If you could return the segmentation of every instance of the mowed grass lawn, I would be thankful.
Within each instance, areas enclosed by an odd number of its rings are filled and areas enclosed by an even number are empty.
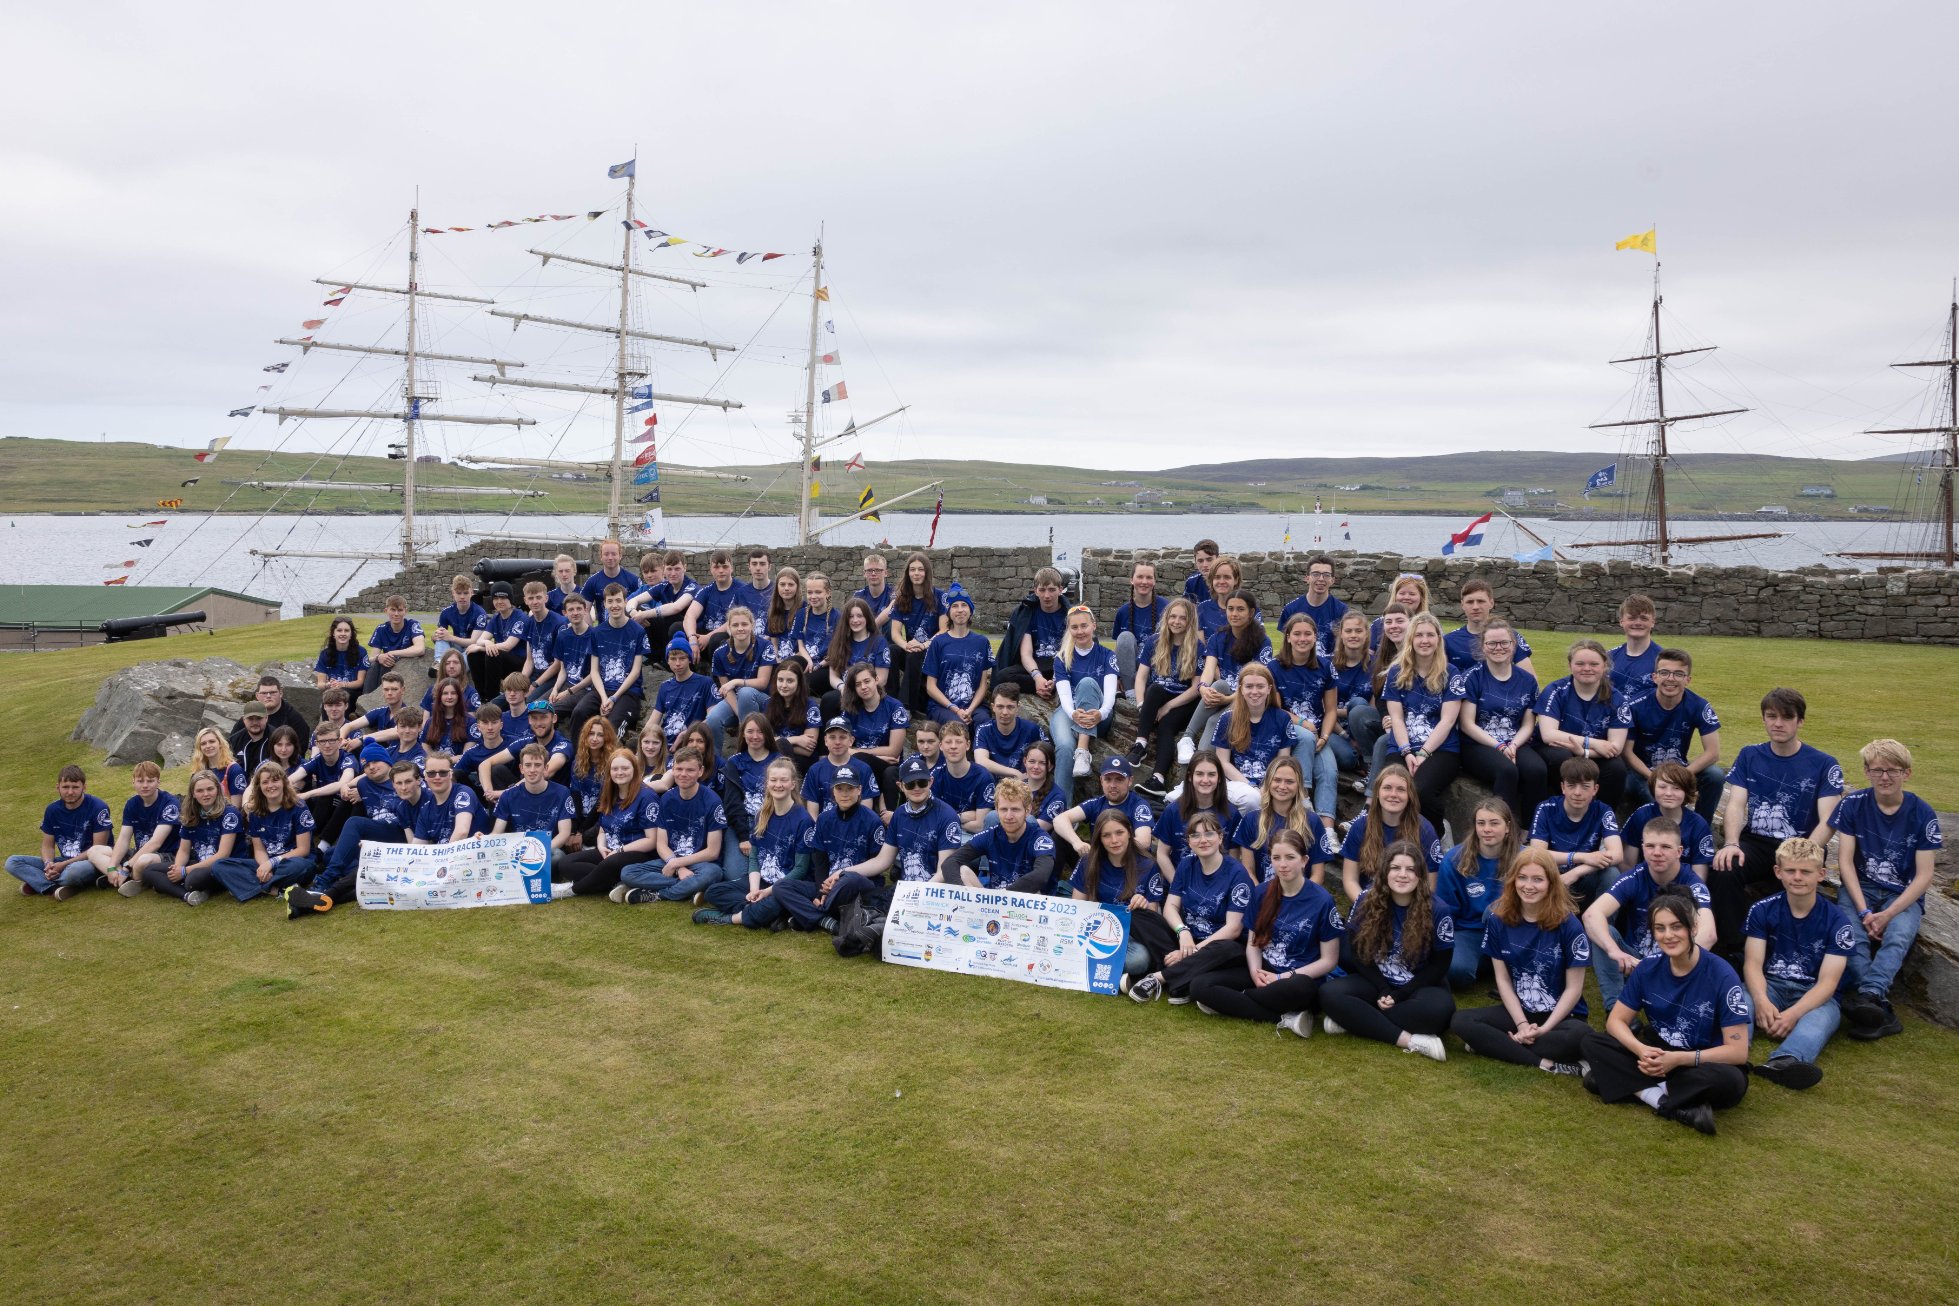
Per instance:
[[[1959,1036],[1908,1015],[1905,1035],[1873,1045],[1839,1041],[1825,1054],[1826,1082],[1802,1096],[1759,1083],[1711,1141],[1634,1107],[1604,1108],[1570,1081],[1453,1055],[1442,1066],[1349,1038],[1296,1039],[1197,1013],[835,958],[822,939],[695,928],[679,908],[622,909],[600,900],[456,913],[359,913],[288,923],[275,905],[87,895],[67,904],[0,897],[0,1301],[409,1301],[1096,1302],[1954,1300]],[[1752,705],[1769,683],[1794,683],[1810,694],[1816,741],[1844,756],[1875,733],[1905,737],[1921,755],[1920,790],[1953,807],[1953,650],[1696,639],[1700,687],[1728,718],[1730,747],[1760,736]],[[28,852],[58,764],[89,765],[94,790],[119,805],[127,783],[67,736],[106,671],[127,661],[212,652],[252,661],[317,646],[318,621],[10,661],[0,733],[0,845]]]

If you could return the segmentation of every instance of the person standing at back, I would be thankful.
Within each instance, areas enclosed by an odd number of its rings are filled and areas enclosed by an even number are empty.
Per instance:
[[[1286,604],[1281,613],[1280,624],[1282,630],[1294,615],[1303,613],[1312,619],[1317,635],[1319,656],[1324,659],[1333,656],[1335,638],[1340,622],[1348,610],[1348,605],[1331,593],[1336,577],[1334,561],[1325,553],[1316,553],[1307,559],[1307,591]]]
[[[623,549],[618,539],[608,538],[599,547],[599,567],[591,573],[580,589],[590,603],[599,605],[608,586],[618,584],[628,596],[641,587],[639,578],[622,567]]]
[[[1142,701],[1148,677],[1138,678],[1138,668],[1149,666],[1155,649],[1158,631],[1168,607],[1168,600],[1156,593],[1156,565],[1149,561],[1137,561],[1132,566],[1128,601],[1118,607],[1112,622],[1113,644],[1119,672],[1119,686],[1139,705]]]
[[[1184,581],[1183,594],[1194,603],[1200,606],[1213,598],[1209,582],[1212,569],[1220,556],[1220,548],[1215,540],[1207,538],[1198,540],[1193,547],[1193,560],[1195,571]]]

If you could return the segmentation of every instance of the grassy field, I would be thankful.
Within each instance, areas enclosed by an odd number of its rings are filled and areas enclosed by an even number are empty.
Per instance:
[[[1595,453],[1480,452],[1426,457],[1263,460],[1146,472],[953,460],[878,461],[864,474],[827,473],[831,498],[851,500],[866,483],[886,498],[926,481],[943,479],[949,512],[1120,511],[1141,488],[1162,493],[1169,511],[1300,511],[1317,497],[1328,496],[1341,512],[1418,513],[1481,512],[1500,488],[1551,490],[1531,501],[1544,513],[1555,502],[1592,508],[1608,521],[1621,515],[1619,500],[1580,498],[1586,479],[1608,456]],[[180,496],[187,511],[389,510],[399,497],[372,491],[305,492],[240,489],[226,481],[311,479],[400,483],[400,467],[383,459],[233,449],[201,468],[186,450],[131,443],[94,444],[17,438],[0,439],[0,512],[135,511]],[[1671,482],[1674,514],[1752,513],[1765,503],[1781,503],[1796,511],[1848,519],[1853,504],[1896,504],[1905,479],[1898,464],[1740,455],[1684,455]],[[799,483],[781,465],[728,467],[752,479],[730,482],[670,477],[663,487],[667,513],[792,512]],[[604,513],[608,491],[604,482],[566,483],[531,470],[494,471],[425,464],[418,474],[421,485],[469,485],[542,490],[544,497],[524,501],[523,511]],[[506,510],[509,499],[429,495],[419,498],[420,509]],[[1837,498],[1817,501],[1798,497],[1804,484],[1832,484]],[[1625,466],[1620,486],[1629,490],[1641,481]],[[193,475],[202,479],[188,490],[178,484]],[[908,506],[929,510],[929,499]]]
[[[706,1300],[740,1302],[1536,1301],[1953,1300],[1959,1292],[1952,1247],[1959,1037],[1908,1015],[1902,1038],[1830,1048],[1824,1085],[1800,1097],[1759,1083],[1714,1140],[1586,1097],[1573,1083],[1455,1055],[1441,1066],[1345,1038],[1299,1042],[1197,1013],[836,959],[818,939],[693,928],[680,911],[579,901],[532,909],[396,915],[349,910],[290,924],[274,906],[86,895],[68,904],[0,897],[0,1109],[10,1125],[0,1188],[0,1291],[8,1301]],[[1697,640],[1700,682],[1746,742],[1748,707],[1770,682],[1805,687],[1825,747],[1896,732],[1921,749],[1919,789],[1949,808],[1956,708],[1909,686],[1951,682],[1959,653],[1842,645],[1851,690],[1835,696],[1816,683],[1840,656],[1832,645]],[[67,734],[106,670],[167,651],[147,644],[16,659],[0,735],[0,845],[27,850],[56,765],[81,760],[113,801],[127,788]],[[311,621],[173,641],[170,655],[292,656],[316,643]]]

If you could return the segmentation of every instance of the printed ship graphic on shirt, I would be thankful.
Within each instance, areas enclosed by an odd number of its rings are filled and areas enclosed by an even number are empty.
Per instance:
[[[946,696],[955,703],[964,705],[972,701],[976,687],[975,682],[970,672],[962,669],[949,672],[941,687]]]

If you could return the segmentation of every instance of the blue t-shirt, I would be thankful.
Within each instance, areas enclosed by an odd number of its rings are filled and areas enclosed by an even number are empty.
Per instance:
[[[1520,1005],[1528,1015],[1541,1016],[1554,1010],[1564,993],[1568,971],[1591,966],[1591,946],[1580,919],[1574,912],[1555,930],[1548,930],[1526,920],[1510,926],[1492,915],[1483,923],[1483,955],[1505,964]],[[1569,1016],[1583,1021],[1589,1015],[1587,1004],[1582,994]]]
[[[570,593],[582,593],[575,585],[570,591],[561,590],[555,583],[546,591],[547,609],[552,612],[562,614],[565,600]]]
[[[660,797],[656,825],[666,831],[670,855],[676,859],[705,849],[710,833],[726,831],[727,825],[726,814],[719,796],[702,783],[691,798],[683,796],[677,786]]]
[[[648,837],[651,830],[657,825],[660,813],[659,795],[642,786],[636,794],[610,812],[602,811],[598,812],[598,823],[610,842],[610,847],[615,851],[625,845]],[[647,854],[649,860],[653,856],[650,845]]]
[[[1186,578],[1183,589],[1184,596],[1199,606],[1211,599],[1211,590],[1208,582],[1202,572],[1194,572]]]
[[[1322,658],[1315,666],[1296,665],[1286,666],[1274,659],[1268,663],[1279,693],[1282,707],[1289,713],[1303,717],[1314,730],[1318,729],[1324,718],[1325,693],[1334,683],[1327,669],[1328,665]]]
[[[1424,852],[1426,861],[1425,870],[1434,871],[1440,866],[1443,856],[1442,844],[1429,818],[1423,817],[1420,824],[1419,838],[1415,840]],[[1369,818],[1365,811],[1353,820],[1340,851],[1342,859],[1359,861]],[[1399,827],[1384,827],[1382,834],[1383,851],[1404,836]]]
[[[369,710],[361,715],[358,720],[364,723],[363,730],[368,733],[383,731],[394,728],[393,709],[383,705]],[[425,693],[424,713],[433,700],[433,685]]]
[[[862,598],[870,607],[875,618],[884,612],[886,608],[895,603],[897,592],[896,587],[887,581],[881,592],[873,594],[867,585],[854,591],[852,597]]]
[[[602,569],[593,571],[579,589],[597,612],[603,612],[603,597],[605,589],[614,584],[620,585],[628,597],[640,588],[640,578],[622,567],[617,573],[608,576]]]
[[[362,719],[369,721],[368,730],[385,730],[393,727],[392,712],[384,706],[363,714]],[[463,690],[463,703],[468,712],[473,714],[476,709],[481,706],[481,697],[473,684],[465,683]],[[435,685],[430,685],[425,691],[420,704],[426,716],[431,712],[434,700]]]
[[[605,758],[598,758],[588,771],[580,772],[574,756],[573,762],[558,772],[561,781],[572,792],[577,810],[581,817],[594,813],[605,780]]]
[[[938,618],[946,613],[944,590],[934,586],[928,598],[915,599],[907,606],[898,606],[894,598],[891,622],[904,630],[908,639],[914,642],[936,635]]]
[[[661,683],[655,693],[654,710],[661,714],[661,728],[671,751],[683,731],[690,725],[703,721],[709,709],[715,701],[714,682],[706,676],[691,672],[686,679],[671,678]]]
[[[759,637],[770,606],[776,582],[771,580],[759,586],[748,580],[735,580],[732,585],[742,595],[737,602],[742,606],[748,607],[756,619]]]
[[[887,841],[884,824],[866,803],[860,802],[847,813],[835,807],[826,808],[816,821],[812,842],[813,849],[828,854],[830,873],[861,865],[873,859]]]
[[[1619,699],[1614,725],[1628,729],[1633,752],[1650,767],[1668,761],[1684,763],[1689,762],[1688,740],[1698,732],[1703,740],[1720,729],[1719,719],[1711,705],[1691,690],[1685,690],[1679,704],[1669,709],[1660,703],[1656,693],[1647,693],[1636,699]]]
[[[412,832],[415,838],[425,843],[438,844],[448,842],[453,836],[457,817],[471,815],[471,834],[484,833],[481,817],[482,807],[480,799],[464,785],[453,784],[447,801],[438,800],[432,789],[424,786],[424,799],[416,809]]]
[[[570,624],[561,615],[548,611],[541,620],[526,613],[526,626],[524,634],[524,646],[528,655],[528,670],[534,683],[556,657],[556,636]]]
[[[1483,662],[1480,636],[1472,634],[1465,626],[1448,632],[1444,637],[1444,647],[1452,672],[1465,672]],[[1532,655],[1531,648],[1520,632],[1516,637],[1517,646],[1514,656],[1516,663],[1528,660]]]
[[[791,634],[794,640],[805,647],[820,660],[827,649],[840,618],[839,612],[832,607],[821,614],[814,613],[806,604],[797,610],[791,625]]]
[[[938,871],[940,854],[964,843],[964,835],[957,812],[940,800],[931,797],[920,810],[906,802],[893,811],[884,840],[896,849],[895,865],[900,881],[929,880]]]
[[[1069,881],[1071,889],[1101,904],[1126,907],[1131,899],[1123,893],[1129,878],[1125,868],[1104,858],[1097,872],[1096,883],[1092,891],[1086,882],[1087,862],[1085,858],[1076,865]],[[1160,907],[1168,893],[1168,884],[1158,868],[1152,861],[1137,854],[1137,872],[1133,893],[1139,893],[1150,903]]]
[[[1673,975],[1669,959],[1662,954],[1646,958],[1627,978],[1617,1001],[1631,1010],[1643,1012],[1659,1041],[1672,1050],[1703,1050],[1720,1046],[1724,1027],[1750,1027],[1753,1008],[1738,976],[1730,964],[1712,952],[1701,948],[1695,967],[1684,976]]]
[[[509,831],[556,833],[559,822],[573,820],[575,816],[570,790],[555,781],[547,781],[542,791],[534,793],[520,783],[504,791],[494,807],[494,819],[505,823]]]
[[[242,798],[247,786],[248,778],[242,765],[234,761],[225,770],[220,778],[224,792],[233,799]]]
[[[1153,656],[1160,624],[1168,606],[1168,599],[1158,594],[1149,605],[1139,608],[1131,601],[1120,605],[1112,621],[1111,634],[1112,639],[1127,632],[1135,638],[1138,665],[1147,664]]]
[[[1372,671],[1366,660],[1346,667],[1334,667],[1330,661],[1326,663],[1336,691],[1336,702],[1343,706],[1351,703],[1357,699],[1364,702],[1371,701],[1373,696]]]
[[[1207,599],[1197,603],[1198,624],[1200,635],[1206,641],[1215,634],[1228,628],[1228,616],[1222,603],[1213,599]]]
[[[995,780],[990,772],[969,759],[964,776],[954,776],[946,763],[942,761],[932,769],[932,794],[958,813],[992,810],[995,799]]]
[[[640,677],[633,677],[629,685],[628,679],[635,658],[645,659],[651,656],[650,642],[644,628],[634,621],[628,619],[622,626],[614,627],[609,622],[593,627],[591,634],[591,650],[598,663],[600,680],[606,693],[616,695],[623,687],[627,693],[636,696],[641,693]]]
[[[1829,826],[1855,838],[1854,865],[1862,887],[1874,885],[1893,895],[1908,887],[1917,875],[1917,852],[1942,848],[1941,826],[1936,812],[1914,793],[1904,792],[1899,810],[1888,817],[1880,810],[1874,790],[1864,789],[1848,793],[1832,814]]]
[[[1522,729],[1524,716],[1531,711],[1538,697],[1538,687],[1534,676],[1513,667],[1508,680],[1498,680],[1483,663],[1452,678],[1448,697],[1476,706],[1476,724],[1500,745],[1510,744]]]
[[[1449,694],[1448,684],[1439,692],[1430,690],[1421,675],[1413,676],[1405,689],[1397,684],[1397,676],[1390,674],[1384,686],[1382,695],[1383,703],[1397,702],[1402,705],[1406,732],[1411,751],[1423,749],[1440,722],[1441,715]],[[1459,752],[1460,732],[1452,728],[1438,751],[1445,752]],[[1390,751],[1396,751],[1393,735],[1388,733]]]
[[[983,677],[994,666],[991,646],[985,637],[971,632],[961,637],[942,632],[931,639],[922,664],[923,674],[935,680],[942,694],[957,707],[964,708],[973,703]]]
[[[290,807],[271,810],[261,814],[248,816],[247,826],[250,837],[262,842],[267,857],[274,860],[293,855],[297,852],[299,835],[312,833],[315,828],[315,821],[310,809],[303,803],[296,803]]]
[[[1784,892],[1753,903],[1745,917],[1744,933],[1747,938],[1765,940],[1764,977],[1805,988],[1816,986],[1826,956],[1850,957],[1857,948],[1857,938],[1846,910],[1819,895],[1805,917],[1797,918]],[[1848,966],[1839,975],[1838,990],[1849,977]]]
[[[1096,821],[1102,813],[1113,808],[1122,812],[1127,816],[1135,832],[1147,832],[1152,830],[1154,819],[1153,811],[1148,800],[1133,790],[1120,804],[1112,804],[1105,797],[1098,795],[1081,803],[1085,823],[1092,832]]]
[[[324,649],[316,656],[315,671],[326,675],[331,682],[349,682],[361,679],[368,667],[368,656],[365,649],[356,644],[346,650]]]
[[[805,775],[800,795],[807,801],[817,803],[821,812],[834,810],[835,805],[832,793],[832,783],[840,766],[830,760],[827,754],[821,754],[812,761]],[[860,805],[870,805],[878,796],[880,791],[873,769],[853,759],[846,759],[845,765],[849,765],[860,781]]]
[[[1250,939],[1265,899],[1277,894],[1279,903],[1267,940],[1259,949],[1265,969],[1276,974],[1302,968],[1318,960],[1322,942],[1340,940],[1345,928],[1330,892],[1307,878],[1296,894],[1286,898],[1279,882],[1274,878],[1258,891],[1245,914],[1245,938]]]
[[[567,622],[555,630],[551,656],[563,666],[566,687],[575,685],[588,678],[596,628],[589,624],[584,632],[578,632]]]
[[[1226,709],[1214,718],[1210,743],[1221,752],[1228,753],[1230,762],[1249,783],[1255,786],[1261,784],[1270,763],[1281,754],[1289,752],[1294,744],[1295,724],[1283,710],[1269,706],[1256,722],[1252,722],[1246,747],[1242,749],[1232,748],[1230,741],[1234,710]]]
[[[1392,924],[1389,946],[1384,955],[1372,963],[1386,982],[1397,987],[1404,986],[1413,981],[1416,973],[1433,955],[1452,952],[1454,941],[1454,922],[1440,903],[1431,903],[1431,937],[1412,962],[1404,957],[1402,948],[1404,929],[1408,907],[1391,904]],[[1361,916],[1361,904],[1373,889],[1368,889],[1356,900],[1346,926],[1350,939],[1358,933]]]
[[[1259,878],[1262,882],[1272,876],[1270,852],[1271,838],[1281,826],[1275,822],[1262,841],[1259,837],[1260,812],[1256,810],[1237,816],[1235,831],[1224,841],[1227,845],[1255,852]],[[1316,813],[1307,811],[1307,820],[1309,849],[1307,859],[1308,867],[1333,863],[1339,856],[1339,846],[1330,830]]]
[[[459,607],[453,603],[442,609],[438,616],[437,625],[438,630],[448,630],[460,637],[464,638],[489,628],[489,614],[479,605],[472,601],[465,607]]]
[[[359,763],[351,750],[343,749],[332,763],[328,763],[325,758],[316,753],[300,764],[296,782],[300,788],[307,790],[316,789],[324,786],[341,784],[359,772]]]
[[[761,759],[756,759],[744,748],[730,755],[725,765],[727,775],[741,791],[744,811],[750,822],[759,814],[765,797],[767,769],[782,755],[771,750]]]
[[[1687,893],[1701,909],[1711,909],[1711,895],[1704,881],[1687,866],[1682,866],[1672,881],[1664,887],[1656,883],[1643,861],[1630,872],[1616,880],[1607,892],[1620,906],[1616,921],[1627,952],[1640,957],[1659,956],[1658,947],[1651,935],[1647,919],[1647,909],[1652,899],[1665,889]]]
[[[1206,657],[1217,661],[1218,677],[1213,686],[1220,692],[1230,692],[1236,688],[1239,671],[1244,664],[1234,655],[1233,648],[1235,642],[1232,633],[1227,628],[1211,634],[1206,639],[1204,649]],[[1273,654],[1269,639],[1260,628],[1258,648],[1250,661],[1270,664]]]
[[[425,637],[419,621],[411,617],[405,617],[401,629],[397,631],[385,620],[372,629],[367,645],[377,652],[397,652],[412,645],[416,639]]]
[[[488,615],[487,629],[492,639],[499,643],[514,637],[518,641],[512,651],[521,651],[528,640],[532,622],[527,612],[514,608],[507,614],[492,612]]]
[[[876,707],[868,710],[848,711],[844,714],[853,734],[853,748],[867,749],[887,746],[891,730],[903,730],[909,727],[911,718],[904,706],[892,694],[882,694]]]
[[[96,834],[110,835],[112,831],[112,816],[106,802],[85,792],[77,806],[69,809],[60,799],[46,806],[40,827],[41,831],[52,838],[57,860],[79,857],[92,845]]]
[[[1181,802],[1170,802],[1165,805],[1154,826],[1153,839],[1165,848],[1171,865],[1176,866],[1191,854],[1188,840],[1186,820],[1182,813]],[[1221,835],[1221,851],[1228,854],[1235,845],[1234,834],[1241,821],[1241,814],[1228,804],[1210,809],[1218,821]]]
[[[363,774],[356,783],[357,801],[363,815],[369,819],[385,824],[403,825],[401,806],[390,780],[384,779],[377,781],[369,778]]]
[[[193,825],[188,822],[188,811],[185,820],[179,822],[178,831],[180,839],[189,845],[188,862],[193,863],[207,861],[216,856],[225,835],[239,835],[244,829],[243,817],[237,808],[226,804],[220,816]],[[235,841],[231,855],[239,855],[240,851]]]
[[[711,660],[712,679],[718,686],[730,680],[751,681],[767,667],[772,669],[773,665],[759,640],[752,640],[745,651],[736,651],[730,639],[718,647]]]
[[[822,720],[820,701],[814,698],[806,700],[802,721],[799,725],[791,715],[786,715],[776,739],[776,749],[788,756],[790,750],[790,740],[810,730],[819,730],[819,740]]]
[[[1045,737],[1041,727],[1025,716],[1017,716],[1010,732],[1002,733],[997,718],[983,723],[975,733],[975,751],[985,750],[990,761],[1018,770],[1029,746]]]
[[[1624,643],[1611,650],[1609,676],[1615,695],[1630,698],[1650,691],[1661,647],[1657,642],[1650,642],[1646,652],[1635,657],[1627,652]]]
[[[1032,637],[1033,652],[1037,661],[1054,657],[1066,636],[1066,619],[1065,608],[1058,603],[1054,611],[1050,612],[1042,609],[1037,602],[1032,611],[1027,633]],[[1018,651],[1013,649],[1013,654],[1017,660]]]
[[[1484,929],[1486,912],[1496,901],[1502,890],[1503,871],[1497,860],[1475,854],[1471,845],[1463,844],[1453,849],[1443,860],[1438,871],[1434,890],[1436,898],[1450,914],[1459,930]],[[1467,875],[1460,864],[1466,859],[1471,864]]]
[[[1696,811],[1689,806],[1683,810],[1679,820],[1683,853],[1682,860],[1688,865],[1711,865],[1715,851],[1710,824]],[[1623,825],[1622,840],[1624,845],[1636,853],[1642,848],[1643,832],[1648,822],[1663,815],[1656,803],[1647,803],[1634,811]]]
[[[718,631],[725,626],[728,610],[737,605],[749,606],[751,602],[746,585],[732,581],[726,589],[720,589],[711,583],[700,588],[692,595],[703,611],[696,622],[696,632],[702,634]]]
[[[146,806],[138,796],[133,795],[126,800],[122,812],[122,825],[130,835],[132,852],[141,848],[161,825],[169,831],[157,850],[165,856],[173,855],[179,841],[176,828],[181,820],[181,807],[177,797],[159,789],[153,802]]]
[[[1229,857],[1224,858],[1218,870],[1206,876],[1198,858],[1192,855],[1179,864],[1168,895],[1178,898],[1181,917],[1197,942],[1201,943],[1226,925],[1228,913],[1237,912],[1249,917],[1257,890],[1249,874],[1239,862]]]
[[[1545,799],[1533,814],[1529,840],[1545,840],[1550,851],[1562,853],[1587,853],[1597,851],[1606,837],[1620,835],[1617,819],[1608,805],[1596,799],[1589,803],[1584,813],[1576,821],[1568,816],[1563,797]]]
[[[1325,603],[1314,605],[1307,595],[1300,595],[1284,606],[1278,624],[1282,632],[1293,615],[1303,613],[1314,622],[1317,648],[1322,658],[1331,656],[1338,625],[1350,607],[1346,603],[1329,593]]]
[[[794,872],[797,857],[810,851],[813,845],[815,823],[801,805],[793,805],[787,814],[771,815],[766,829],[751,836],[750,844],[757,871],[764,885],[771,885]]]
[[[1625,700],[1617,697],[1609,698],[1601,691],[1589,699],[1583,698],[1570,676],[1552,682],[1539,696],[1535,708],[1537,716],[1555,721],[1558,730],[1584,738],[1604,739],[1617,722],[1618,710]]]
[[[874,668],[889,668],[891,664],[891,645],[882,635],[873,634],[864,638],[849,641],[845,661],[846,670],[860,663],[867,664]]]
[[[1035,810],[1029,815],[1029,820],[1051,831],[1056,820],[1071,804],[1069,791],[1051,784],[1044,794],[1038,795],[1034,801]]]
[[[1037,857],[1055,857],[1056,847],[1054,839],[1035,824],[1031,817],[1018,840],[1011,840],[1001,826],[991,827],[973,836],[966,846],[975,850],[985,859],[984,868],[973,868],[986,887],[995,888],[1009,885],[1030,871]]]
[[[1770,745],[1763,743],[1742,747],[1727,775],[1727,784],[1740,786],[1747,791],[1747,832],[1758,837],[1777,840],[1809,836],[1818,824],[1819,800],[1844,793],[1844,774],[1834,758],[1806,743],[1799,744],[1796,754],[1785,758],[1774,753]]]

